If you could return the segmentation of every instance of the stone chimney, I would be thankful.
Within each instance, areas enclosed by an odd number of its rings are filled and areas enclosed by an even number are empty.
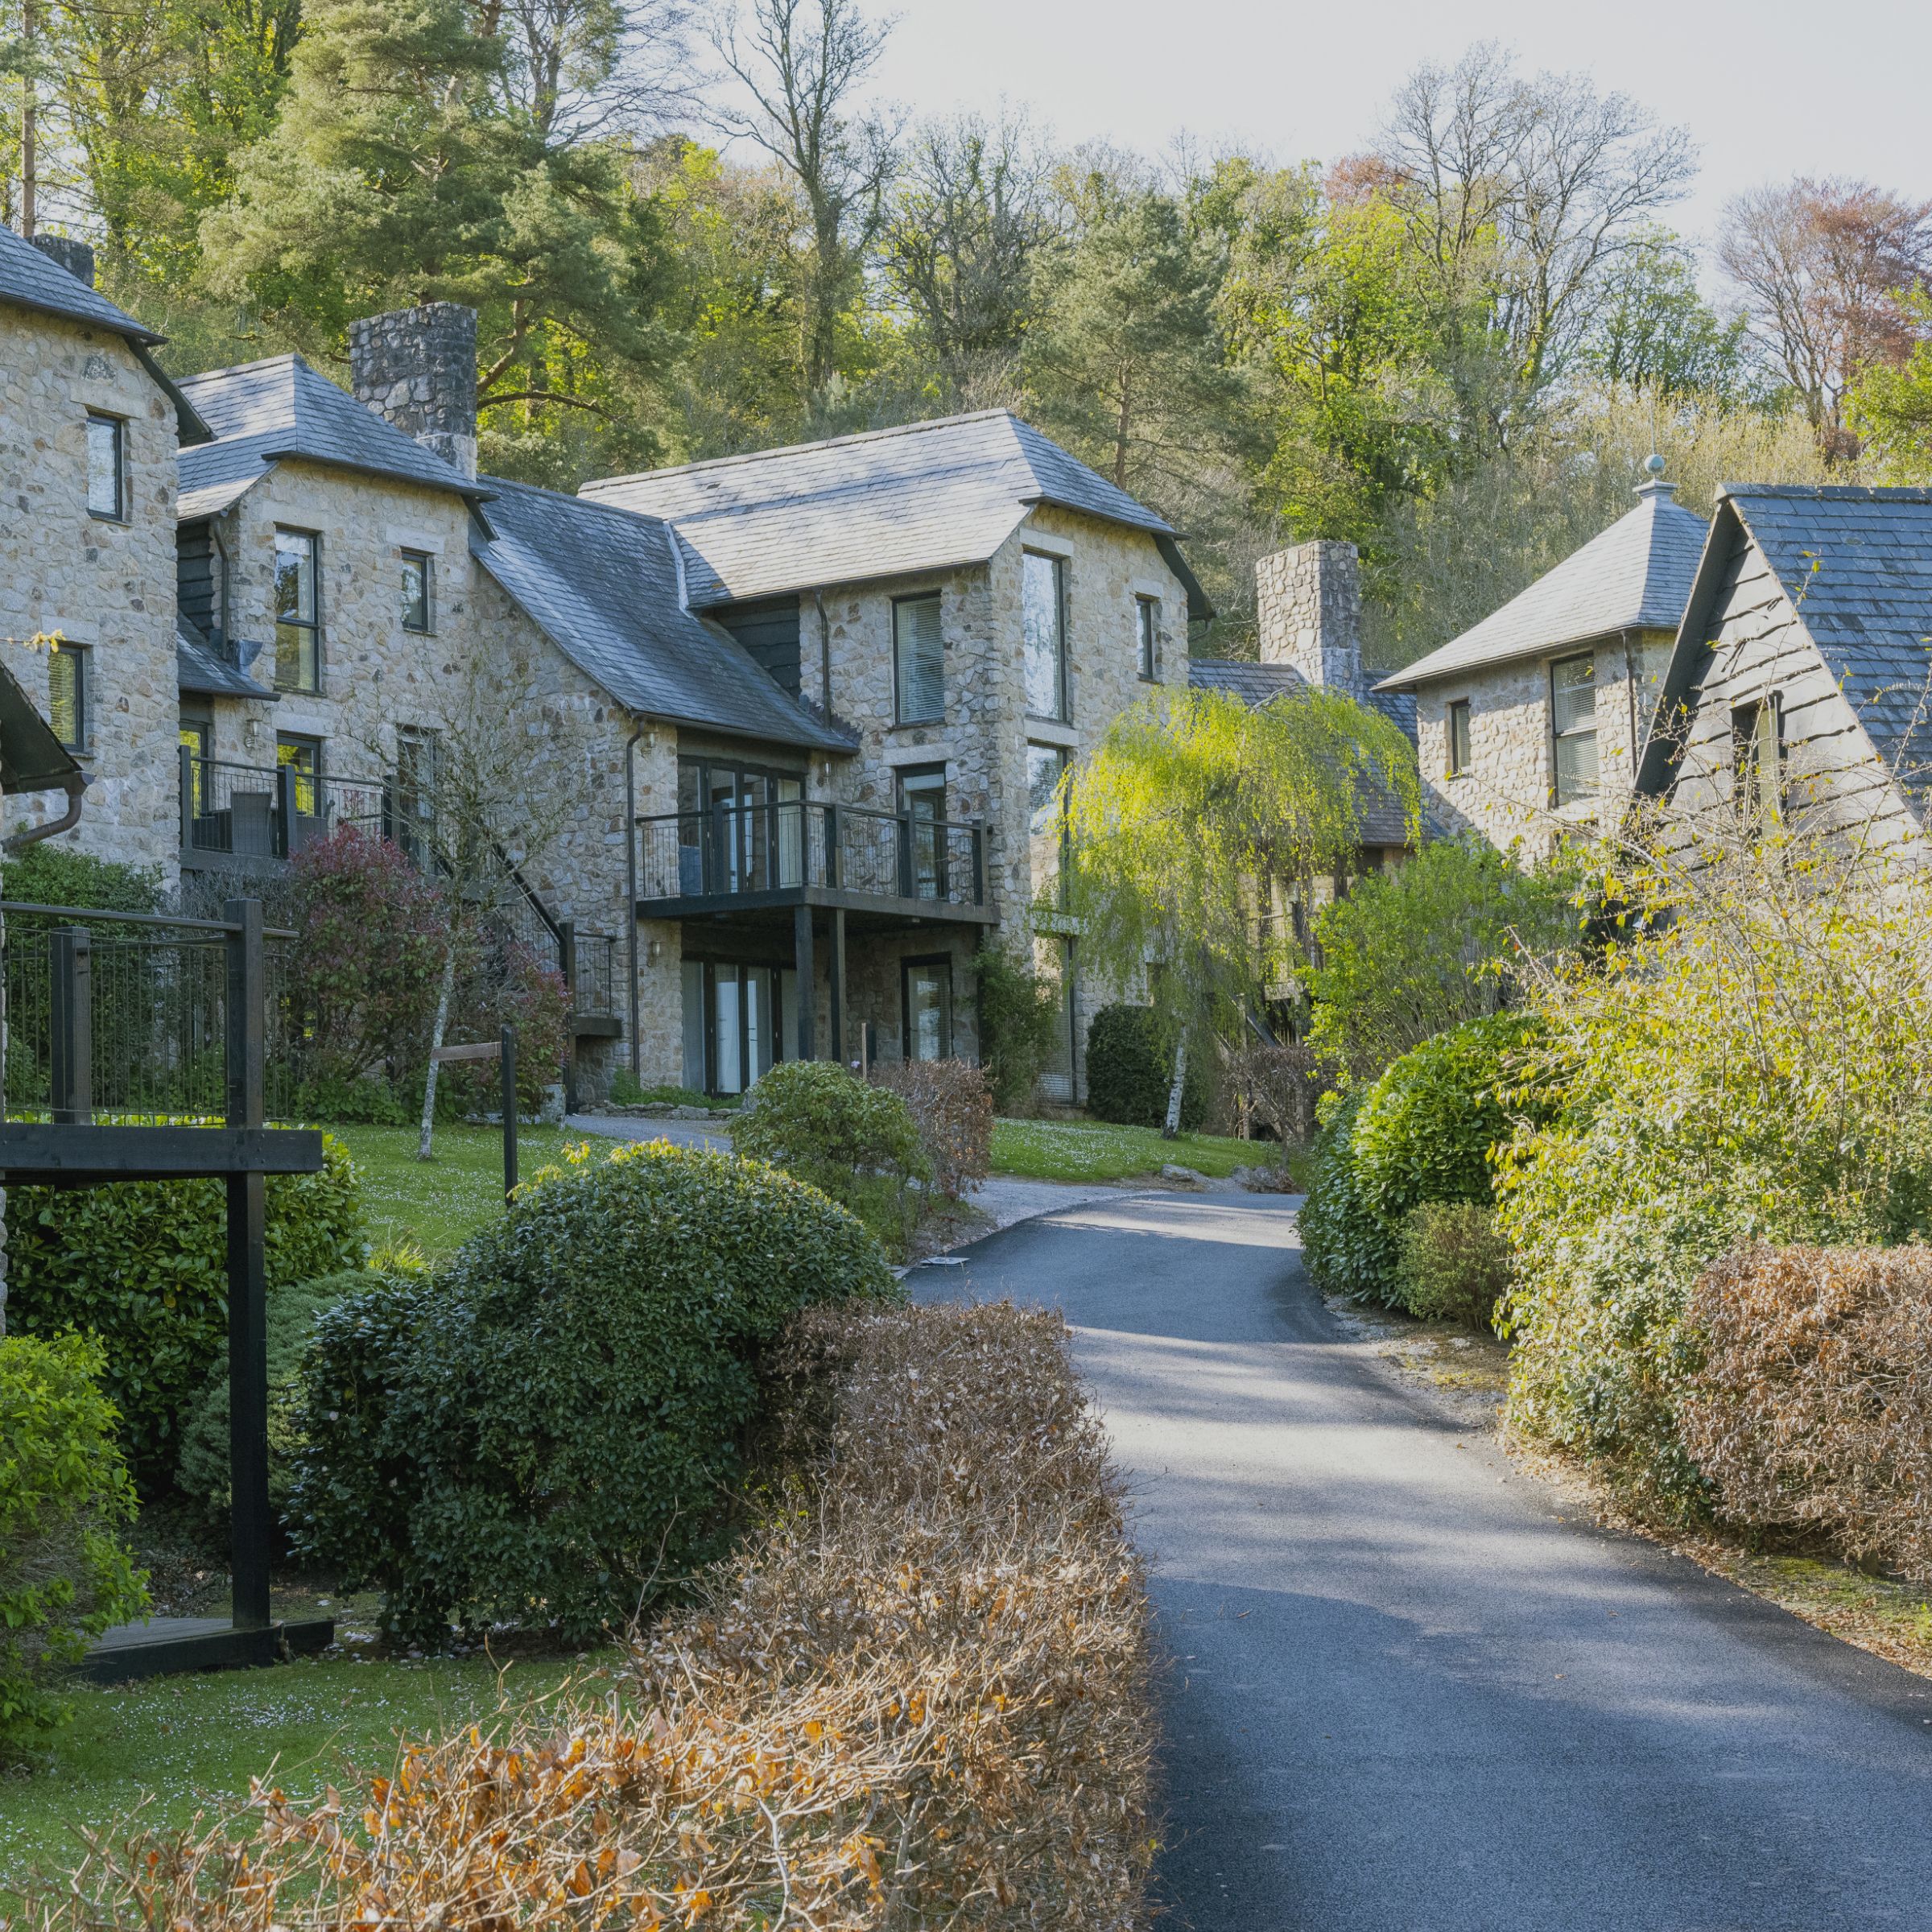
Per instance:
[[[1357,549],[1348,541],[1315,540],[1261,559],[1256,566],[1257,631],[1261,662],[1292,666],[1312,684],[1332,687],[1360,700],[1367,690],[1360,656],[1360,597]]]
[[[476,311],[458,304],[436,302],[356,320],[349,325],[349,342],[353,391],[357,399],[472,478],[477,471]]]
[[[32,237],[32,245],[90,289],[95,286],[96,275],[95,252],[91,246],[84,241],[68,237],[38,234]]]

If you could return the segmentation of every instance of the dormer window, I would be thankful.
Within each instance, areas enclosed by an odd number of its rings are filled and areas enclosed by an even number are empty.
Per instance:
[[[99,520],[126,522],[125,424],[121,418],[90,411],[86,423],[87,476],[86,506],[89,514]]]

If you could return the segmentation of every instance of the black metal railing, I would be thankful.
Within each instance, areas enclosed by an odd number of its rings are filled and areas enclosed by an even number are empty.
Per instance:
[[[203,757],[185,745],[180,751],[180,840],[184,861],[192,863],[196,856],[217,855],[242,859],[286,860],[312,840],[327,836],[344,824],[354,824],[374,834],[395,836],[407,848],[411,826],[398,822],[392,786],[385,781],[341,778],[303,771],[291,765],[260,767]]]
[[[981,827],[819,801],[785,801],[642,817],[638,821],[639,900],[722,898],[803,887],[836,889],[869,897],[976,906],[985,903],[984,834]]]
[[[490,922],[503,940],[526,950],[544,965],[559,972],[568,992],[570,1010],[574,1016],[606,1019],[617,1016],[617,939],[610,935],[580,933],[573,922],[555,918],[539,895],[512,869],[510,889],[492,909]]]

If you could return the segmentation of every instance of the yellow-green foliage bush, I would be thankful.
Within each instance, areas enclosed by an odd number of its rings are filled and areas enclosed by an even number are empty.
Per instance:
[[[1498,1210],[1517,1257],[1506,1322],[1515,1338],[1510,1411],[1517,1424],[1604,1463],[1637,1505],[1681,1515],[1707,1507],[1707,1486],[1676,1431],[1676,1403],[1699,1348],[1682,1315],[1695,1279],[1718,1257],[1751,1242],[1887,1245],[1926,1228],[1932,1193],[1932,894],[1925,881],[1780,843],[1760,853],[1701,853],[1699,868],[1645,874],[1628,882],[1633,899],[1671,918],[1608,946],[1600,962],[1543,981],[1535,999],[1567,1098],[1550,1125],[1520,1133],[1499,1157]]]
[[[63,1719],[66,1709],[55,1685],[59,1672],[82,1657],[90,1640],[111,1624],[139,1616],[147,1605],[146,1589],[115,1532],[135,1513],[133,1488],[114,1439],[115,1414],[98,1387],[101,1349],[87,1338],[70,1335],[48,1338],[0,1337],[0,1754],[25,1744]]]
[[[103,1344],[102,1389],[120,1417],[121,1439],[135,1475],[145,1483],[171,1478],[180,1447],[180,1426],[227,1339],[225,1189],[215,1179],[126,1183],[88,1189],[22,1187],[8,1190],[10,1327],[43,1336],[71,1330],[94,1333]],[[266,1179],[266,1266],[270,1288],[317,1278],[361,1263],[366,1242],[353,1164],[343,1145],[325,1135],[323,1171]]]
[[[289,1519],[294,1546],[342,1574],[344,1586],[380,1585],[388,1627],[425,1641],[503,1619],[556,1625],[576,1638],[632,1619],[652,1593],[712,1554],[748,1428],[760,1415],[762,1356],[794,1313],[814,1303],[895,1298],[898,1292],[877,1245],[858,1221],[811,1187],[758,1162],[656,1142],[620,1147],[602,1159],[580,1148],[567,1166],[545,1168],[437,1274],[379,1282],[321,1311],[303,1368],[304,1403]]]
[[[1497,1226],[1492,1208],[1487,1203],[1426,1201],[1413,1209],[1403,1223],[1399,1241],[1400,1298],[1404,1307],[1419,1319],[1455,1321],[1478,1329],[1491,1327],[1498,1302],[1509,1290],[1511,1249]]]

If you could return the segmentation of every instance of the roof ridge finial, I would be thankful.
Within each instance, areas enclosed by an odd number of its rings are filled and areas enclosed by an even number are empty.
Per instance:
[[[1643,467],[1646,473],[1645,481],[1637,487],[1635,493],[1642,499],[1658,496],[1674,498],[1677,485],[1664,479],[1665,460],[1661,454],[1654,451],[1645,459]]]

